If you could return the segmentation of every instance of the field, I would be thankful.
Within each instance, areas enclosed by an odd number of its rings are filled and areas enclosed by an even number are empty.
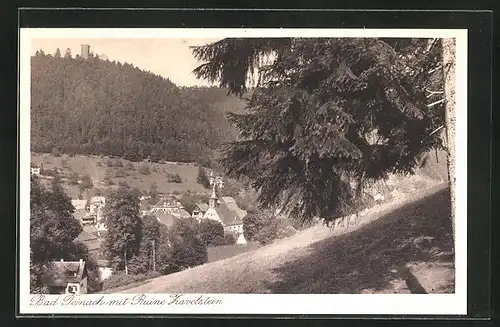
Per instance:
[[[131,187],[135,187],[141,190],[148,191],[153,181],[157,184],[159,193],[169,193],[174,191],[181,192],[191,191],[192,192],[203,192],[204,190],[202,186],[196,182],[198,171],[198,167],[192,164],[160,163],[149,163],[139,162],[134,163],[123,159],[119,159],[123,167],[109,167],[110,161],[115,163],[117,159],[111,159],[106,157],[75,155],[74,157],[64,156],[55,156],[51,154],[38,154],[32,153],[31,158],[32,164],[38,165],[42,164],[44,170],[50,170],[54,168],[60,168],[62,172],[67,174],[74,173],[81,177],[86,174],[90,176],[93,182],[94,186],[103,188],[110,187],[116,187],[120,181],[126,181]],[[78,186],[65,183],[65,187],[72,198],[77,198],[80,192]],[[178,174],[181,180],[180,183],[168,182],[168,174]],[[104,182],[107,172],[112,182],[112,186],[107,185]],[[140,173],[142,171],[149,171],[149,174]],[[122,177],[117,177],[119,173],[123,175]]]
[[[121,292],[126,293],[316,293],[343,294],[370,293],[454,293],[454,259],[450,215],[451,207],[447,185],[443,183],[414,193],[411,198],[391,201],[368,210],[354,225],[332,230],[320,224],[261,248],[223,260],[209,263],[182,272],[160,277],[128,289],[109,290],[105,293]]]

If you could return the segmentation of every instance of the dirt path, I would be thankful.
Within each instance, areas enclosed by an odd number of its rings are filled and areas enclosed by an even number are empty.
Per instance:
[[[348,294],[363,293],[409,293],[398,271],[409,265],[419,266],[421,275],[427,282],[426,286],[434,292],[454,292],[454,271],[453,262],[445,262],[439,254],[452,252],[450,213],[451,207],[448,190],[445,185],[438,185],[415,194],[411,200],[392,202],[372,208],[352,226],[335,230],[331,230],[321,225],[317,225],[295,235],[248,253],[196,267],[192,269],[154,279],[139,286],[117,292],[122,293],[323,293],[333,294],[338,293]],[[425,273],[424,264],[448,264],[448,270],[442,269],[436,274],[432,268]],[[435,278],[439,278],[442,285],[433,287]]]

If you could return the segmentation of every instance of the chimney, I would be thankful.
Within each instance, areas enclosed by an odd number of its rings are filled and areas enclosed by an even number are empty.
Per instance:
[[[60,262],[64,262],[64,260],[62,259],[60,259]]]
[[[87,45],[82,44],[81,47],[81,55],[83,59],[88,59],[90,51],[90,47],[91,46]]]
[[[79,264],[81,268],[83,265],[83,259],[79,259]]]

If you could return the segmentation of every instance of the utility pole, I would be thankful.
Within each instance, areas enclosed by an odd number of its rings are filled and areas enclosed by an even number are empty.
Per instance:
[[[152,255],[153,267],[153,271],[156,271],[156,267],[155,250],[155,240],[152,240]]]
[[[125,272],[126,275],[128,275],[127,257],[127,249],[125,246],[124,256]]]

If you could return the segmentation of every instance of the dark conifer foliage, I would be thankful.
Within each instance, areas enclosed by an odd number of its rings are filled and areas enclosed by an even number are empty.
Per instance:
[[[252,87],[251,95],[247,102],[247,113],[228,115],[240,133],[240,139],[224,147],[221,162],[228,175],[248,182],[260,192],[260,204],[265,208],[280,205],[293,216],[308,220],[316,216],[331,220],[353,211],[365,185],[385,177],[391,173],[411,174],[430,148],[441,146],[439,135],[431,133],[444,123],[444,108],[442,104],[429,106],[428,91],[443,89],[442,80],[440,40],[422,39],[332,38],[309,39],[225,39],[208,45],[193,47],[193,55],[203,63],[193,71],[200,78],[219,83],[233,94],[240,95]]]
[[[50,153],[55,149],[64,153],[101,154],[123,157],[130,160],[138,161],[148,157],[156,161],[162,159],[173,161],[206,161],[221,142],[234,137],[234,133],[218,106],[227,99],[226,91],[215,87],[178,87],[169,80],[149,72],[144,71],[127,63],[123,64],[101,60],[92,55],[86,60],[79,57],[71,59],[71,52],[68,48],[62,58],[59,50],[56,56],[45,55],[41,50],[31,60],[31,133],[33,151]]]

